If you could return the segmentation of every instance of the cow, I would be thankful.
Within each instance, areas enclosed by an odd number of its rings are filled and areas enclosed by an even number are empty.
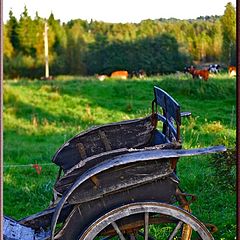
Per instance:
[[[204,79],[206,81],[208,81],[209,75],[209,74],[208,70],[204,69],[205,70],[198,70],[193,66],[189,66],[191,67],[185,67],[184,70],[185,73],[188,72],[192,75],[193,78],[199,77],[197,78]]]
[[[228,73],[230,77],[236,76],[236,67],[234,66],[229,66],[228,69]]]
[[[142,79],[146,76],[146,75],[145,71],[142,69],[141,69],[137,71],[132,71],[130,75],[131,79],[132,77],[136,77]]]
[[[121,70],[119,71],[115,71],[111,73],[110,77],[113,78],[127,79],[128,77],[128,72],[126,71]]]
[[[220,67],[222,67],[218,64],[211,64],[210,66],[209,64],[208,70],[211,74],[212,73],[216,74],[220,72]]]
[[[138,72],[138,77],[141,79],[143,79],[146,75],[145,71],[142,69],[141,68]]]
[[[101,74],[103,75],[98,75],[97,73],[96,78],[97,76],[98,80],[102,81],[106,79],[107,78],[109,77],[106,75]]]

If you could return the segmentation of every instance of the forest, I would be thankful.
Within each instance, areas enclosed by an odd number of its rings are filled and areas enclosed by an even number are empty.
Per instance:
[[[195,19],[182,20],[173,18],[167,19],[160,18],[153,20],[148,19],[144,20],[139,23],[110,23],[92,20],[91,21],[75,19],[63,24],[60,20],[55,19],[53,12],[47,20],[40,17],[37,12],[33,20],[29,15],[27,5],[18,20],[10,9],[8,21],[4,24],[4,74],[5,78],[17,78],[22,77],[35,78],[39,78],[44,75],[45,60],[44,49],[44,27],[46,22],[48,26],[48,41],[50,73],[52,76],[61,75],[78,75],[85,76],[97,74],[109,74],[115,70],[126,70],[130,72],[142,69],[149,75],[164,74],[173,73],[179,71],[183,71],[184,66],[191,64],[219,63],[226,67],[230,65],[236,65],[236,11],[232,4],[228,3],[225,8],[224,16],[201,16]]]

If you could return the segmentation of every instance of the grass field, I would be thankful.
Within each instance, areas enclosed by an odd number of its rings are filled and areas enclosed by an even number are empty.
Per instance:
[[[133,79],[127,80],[106,80],[102,82],[91,78],[61,76],[52,81],[24,80],[4,80],[4,87],[4,192],[4,214],[14,218],[19,219],[45,209],[50,203],[52,196],[52,189],[58,170],[57,166],[51,163],[51,158],[59,147],[68,139],[86,128],[96,125],[139,117],[143,117],[151,112],[151,102],[153,98],[153,85],[160,86],[178,101],[183,111],[191,111],[192,117],[183,120],[181,130],[183,141],[183,148],[207,147],[219,144],[223,144],[228,147],[234,147],[236,139],[236,94],[236,80],[223,74],[211,79],[207,82],[191,79],[188,75],[177,74],[175,75],[157,76],[142,80]],[[182,158],[178,163],[178,175],[181,181],[180,185],[184,191],[197,195],[198,199],[192,206],[193,214],[202,221],[215,224],[219,230],[215,235],[215,239],[228,240],[235,239],[236,233],[236,194],[215,180],[213,172],[216,171],[211,163],[212,155],[198,157]],[[35,163],[39,164],[43,167],[40,176],[31,165]]]

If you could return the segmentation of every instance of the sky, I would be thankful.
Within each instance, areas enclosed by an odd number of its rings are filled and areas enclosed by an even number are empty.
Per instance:
[[[200,16],[213,15],[223,15],[227,3],[230,2],[236,7],[236,0],[3,0],[3,21],[6,22],[9,17],[9,12],[11,8],[14,15],[18,20],[26,5],[29,14],[33,19],[38,11],[39,17],[48,18],[52,11],[54,15],[55,19],[59,19],[63,22],[67,22],[74,19],[93,20],[115,23],[122,22],[122,23],[131,22],[137,23],[146,19],[170,18],[187,19],[194,19]]]

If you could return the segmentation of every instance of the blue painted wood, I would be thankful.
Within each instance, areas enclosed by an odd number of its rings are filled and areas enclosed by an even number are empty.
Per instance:
[[[171,121],[167,118],[163,116],[158,113],[157,112],[157,117],[158,121],[160,121],[167,125],[168,127],[168,128],[173,135],[176,141],[177,137],[177,130]],[[165,142],[169,142],[170,140],[174,140],[168,137],[170,136],[165,136],[170,134],[163,133],[165,134],[162,133],[165,137],[166,139],[169,138],[168,141]]]
[[[163,133],[157,130],[156,129],[153,135],[153,137],[152,144],[155,145],[161,144],[168,143],[170,142]]]
[[[168,93],[158,87],[154,86],[155,103],[163,109],[165,117],[169,119],[173,118],[179,125],[181,125],[181,121],[180,106]]]
[[[49,239],[50,233],[51,232],[47,231],[45,232],[42,228],[41,231],[35,232],[35,230],[29,227],[27,227],[21,224],[15,220],[8,217],[4,216],[3,220],[3,224],[4,228],[3,229],[3,239],[6,240],[42,240]]]

